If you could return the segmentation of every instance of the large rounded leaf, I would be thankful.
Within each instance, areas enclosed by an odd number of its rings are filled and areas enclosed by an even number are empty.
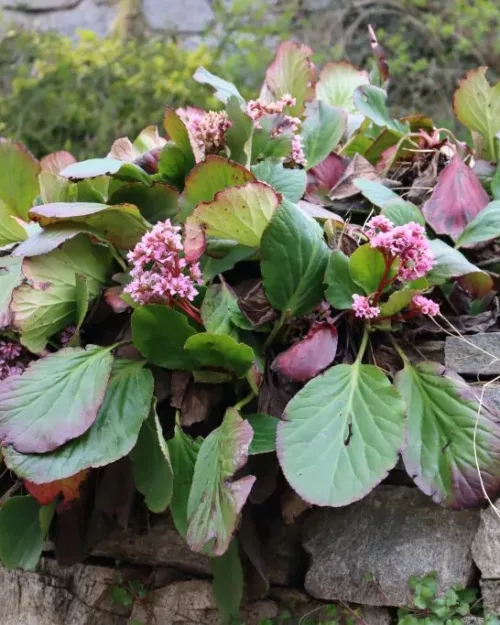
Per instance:
[[[323,280],[329,255],[329,251],[323,239],[322,230],[315,221],[290,202],[284,200],[262,237],[261,252],[262,259],[261,268],[265,293],[274,308],[284,312],[289,311],[294,315],[301,315],[312,310],[323,297]]]
[[[39,163],[21,143],[2,141],[0,145],[0,199],[6,206],[10,214],[15,215],[28,222],[28,212],[39,192],[38,176],[40,169]]]
[[[235,372],[237,376],[243,377],[251,366],[253,361],[254,355],[252,348],[243,343],[238,343],[235,339],[230,336],[208,332],[204,332],[189,337],[185,343],[184,349],[188,355],[198,362],[200,366],[215,367],[221,367]]]
[[[270,221],[280,202],[281,198],[270,186],[262,182],[254,181],[241,186],[227,188],[216,193],[213,201],[199,204],[192,215],[198,222],[204,225],[207,236],[225,239],[233,240],[242,245],[250,247],[258,247],[263,233]]]
[[[19,286],[23,278],[21,267],[21,259],[9,256],[0,258],[0,329],[7,327],[11,321],[11,316],[10,305],[12,294],[15,288]]]
[[[284,413],[284,420],[278,425],[277,444],[278,457],[286,478],[292,487],[304,500],[317,505],[334,507],[346,505],[362,498],[384,479],[397,462],[399,449],[403,446],[404,426],[404,402],[383,373],[377,367],[357,362],[353,365],[337,365],[307,384],[288,404]]]
[[[492,497],[496,494],[500,485],[500,423],[497,415],[485,405],[481,407],[477,397],[461,377],[437,363],[426,362],[413,366],[408,365],[397,375],[396,385],[407,403],[407,445],[403,452],[403,459],[407,470],[421,490],[432,497],[437,502],[455,508],[474,507],[483,502],[484,497],[476,465],[474,450],[474,428],[477,420],[476,451],[482,478],[487,491]]]
[[[29,496],[22,496],[9,498],[0,510],[0,558],[4,566],[10,569],[21,568],[27,570],[35,570],[42,553],[44,537],[42,531],[42,508],[35,499]]]
[[[113,365],[112,374],[96,419],[90,428],[82,435],[50,453],[38,454],[21,454],[12,447],[4,448],[3,454],[6,465],[18,475],[35,483],[44,483],[66,478],[88,468],[97,468],[114,462],[127,455],[135,445],[142,424],[149,414],[153,393],[153,378],[151,372],[139,362],[124,360],[116,360]]]
[[[325,65],[320,74],[319,79],[316,85],[316,95],[318,100],[327,102],[331,106],[347,110],[350,113],[355,113],[356,109],[353,98],[354,93],[359,86],[369,84],[369,77],[367,72],[360,70],[348,62],[333,62]]]
[[[110,373],[113,360],[110,350],[88,345],[87,349],[75,348],[67,348],[32,363],[22,375],[11,376],[0,382],[0,438],[3,445],[13,445],[17,451],[24,453],[46,453],[83,434],[94,422],[103,400]]]

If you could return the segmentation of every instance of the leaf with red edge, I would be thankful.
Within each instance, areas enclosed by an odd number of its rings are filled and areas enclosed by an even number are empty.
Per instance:
[[[211,433],[203,442],[198,453],[188,503],[188,524],[186,540],[193,551],[209,553],[216,556],[222,555],[228,548],[237,525],[241,510],[255,481],[255,477],[250,475],[232,482],[233,474],[245,465],[248,455],[248,450],[253,437],[253,431],[251,425],[241,417],[237,410],[231,408],[226,411],[222,424]]]
[[[465,228],[489,202],[489,197],[471,168],[466,165],[459,156],[455,155],[452,160],[439,175],[438,181],[431,196],[423,207],[424,217],[437,234],[445,234],[456,240]]]
[[[294,381],[303,382],[316,376],[333,362],[336,354],[338,342],[338,334],[335,327],[327,322],[313,324],[307,336],[277,356],[271,366],[272,369]]]
[[[184,252],[186,260],[191,263],[198,261],[205,251],[206,247],[206,239],[203,227],[201,225],[197,220],[190,217],[186,220],[184,231]]]
[[[291,115],[300,115],[304,110],[304,103],[314,98],[314,84],[316,73],[315,68],[311,60],[313,52],[308,46],[291,41],[284,41],[278,48],[275,58],[267,70],[264,84],[260,96],[269,101],[271,93],[275,99],[279,99],[287,93],[296,99],[296,105],[287,109]]]
[[[0,382],[0,439],[3,445],[13,445],[16,450],[22,453],[46,453],[81,435],[88,430],[95,421],[105,393],[113,361],[109,348],[102,348],[90,344],[86,349],[78,348],[66,348],[31,363],[22,375],[13,375]]]
[[[57,497],[61,494],[65,508],[71,501],[80,498],[80,491],[81,487],[88,477],[89,470],[84,470],[70,477],[42,484],[38,484],[25,480],[24,485],[29,494],[37,500],[42,505],[48,505]]]
[[[459,375],[440,364],[432,362],[423,362],[413,366],[407,362],[404,369],[397,374],[395,384],[405,401],[407,410],[406,429],[406,445],[402,453],[406,469],[420,489],[440,504],[455,508],[473,508],[484,502],[483,486],[491,497],[496,496],[500,483],[500,424],[497,411],[491,409],[485,400],[479,401],[479,395]]]
[[[57,175],[63,169],[77,162],[76,158],[70,153],[66,151],[58,151],[45,156],[40,160],[41,173],[49,173]]]
[[[213,200],[217,192],[226,188],[244,184],[256,179],[255,175],[240,164],[217,155],[208,155],[205,160],[194,167],[186,178],[184,190],[179,199],[179,218],[182,222],[192,213],[194,208],[202,202],[209,202]]]

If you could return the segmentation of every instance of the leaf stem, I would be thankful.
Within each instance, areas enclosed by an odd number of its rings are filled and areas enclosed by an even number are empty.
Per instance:
[[[239,411],[251,401],[253,400],[256,395],[255,394],[252,389],[246,396],[234,405],[234,409],[238,411]]]
[[[264,344],[263,349],[265,350],[272,344],[282,327],[286,319],[287,315],[286,311],[282,311],[280,317],[276,322],[271,332],[267,338]]]
[[[387,334],[392,345],[402,360],[405,366],[410,366],[411,364],[409,360],[406,355],[396,341],[391,333],[387,333]]]
[[[108,244],[110,250],[113,257],[118,263],[120,265],[124,272],[128,272],[128,267],[127,265],[114,246],[110,244]]]
[[[359,350],[356,359],[356,363],[360,363],[361,362],[367,347],[369,336],[369,331],[367,326],[365,326],[363,335]]]

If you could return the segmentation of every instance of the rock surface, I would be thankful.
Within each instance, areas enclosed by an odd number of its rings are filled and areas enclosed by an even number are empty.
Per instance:
[[[481,518],[478,531],[472,545],[472,552],[473,558],[484,579],[500,579],[500,519],[497,513],[491,506],[481,512]],[[500,500],[496,500],[495,504],[497,508],[500,506]]]
[[[172,0],[168,3],[168,10],[163,2],[156,0],[144,0],[143,5],[143,9],[146,20],[149,27],[155,30],[164,30],[172,32],[187,33],[191,34],[202,31],[213,17],[213,13],[209,2],[205,0],[184,0],[180,2]]]
[[[486,615],[500,617],[500,580],[482,580],[480,584],[484,611]]]
[[[500,375],[500,333],[482,333],[471,336],[467,336],[467,343],[458,337],[447,337],[445,344],[445,364],[460,374],[467,376],[495,376]]]
[[[41,561],[39,572],[35,573],[18,571],[10,571],[0,567],[0,587],[2,591],[2,603],[0,615],[1,625],[127,625],[129,611],[112,604],[110,598],[110,587],[116,580],[116,570],[108,568],[79,565],[63,568],[48,559]]]
[[[370,605],[402,606],[411,604],[412,596],[407,582],[411,575],[422,576],[431,571],[437,570],[441,589],[445,589],[457,583],[466,584],[471,581],[475,570],[470,550],[479,522],[479,511],[452,511],[438,506],[415,488],[386,486],[376,490],[365,499],[343,509],[315,511],[305,523],[303,545],[311,555],[311,565],[306,577],[305,588],[312,596],[325,600],[339,600]]]

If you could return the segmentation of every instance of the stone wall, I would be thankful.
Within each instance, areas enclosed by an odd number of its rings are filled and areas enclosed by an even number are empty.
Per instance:
[[[366,498],[345,508],[305,510],[292,525],[270,523],[266,542],[262,544],[259,564],[268,582],[258,590],[249,583],[242,615],[245,625],[259,625],[264,618],[273,618],[291,608],[295,618],[289,625],[297,625],[304,614],[320,614],[326,605],[335,604],[343,609],[360,611],[359,623],[365,625],[394,625],[398,607],[411,605],[412,598],[408,585],[409,577],[436,571],[442,592],[455,584],[480,588],[486,614],[500,615],[500,520],[496,509],[454,511],[438,506],[415,487],[401,469],[396,468],[385,482]],[[0,570],[2,604],[1,625],[178,625],[223,625],[211,594],[209,557],[190,551],[175,531],[168,515],[152,515],[147,531],[128,529],[115,531],[95,549],[85,564],[63,567],[56,564],[49,550],[35,573]],[[500,375],[500,360],[494,361],[484,352],[473,361],[467,343],[450,338],[437,357],[467,377],[475,379],[482,374],[492,378]],[[128,607],[118,606],[110,600],[114,584],[138,580],[147,590],[147,595]],[[469,336],[470,342],[487,347],[490,354],[500,357],[500,334]],[[500,388],[494,387],[487,390],[488,399],[499,404]],[[483,619],[465,618],[465,625],[483,625]],[[425,345],[419,345],[420,351],[426,353]]]
[[[93,30],[100,35],[105,35],[112,30],[119,14],[120,4],[124,0],[0,0],[0,7],[3,11],[4,22],[13,22],[29,29],[54,30],[73,37],[76,29],[80,28]],[[135,7],[141,12],[145,27],[152,31],[162,31],[188,36],[199,34],[204,30],[213,16],[210,0],[128,0],[129,11]]]

